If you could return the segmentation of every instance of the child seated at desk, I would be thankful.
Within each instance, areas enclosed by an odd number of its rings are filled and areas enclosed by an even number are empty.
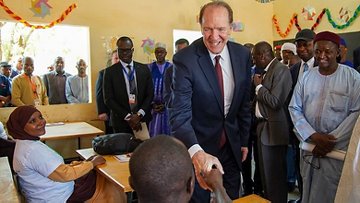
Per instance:
[[[92,197],[96,188],[96,174],[92,169],[97,165],[105,163],[105,159],[100,156],[93,157],[91,161],[75,162],[65,165],[62,157],[46,145],[39,140],[39,136],[44,135],[46,122],[41,113],[34,106],[19,106],[11,114],[7,123],[8,132],[16,141],[13,164],[14,171],[18,174],[20,188],[27,202],[84,202]]]

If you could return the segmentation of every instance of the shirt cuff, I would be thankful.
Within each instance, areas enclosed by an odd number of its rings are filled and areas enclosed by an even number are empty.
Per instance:
[[[145,111],[142,109],[141,108],[138,112],[142,115],[143,118],[145,115]]]
[[[129,117],[132,115],[129,113],[125,116],[124,120],[127,121],[131,119]]]
[[[192,158],[195,153],[201,150],[203,150],[200,146],[199,144],[195,144],[191,146],[188,150],[189,153],[191,158]]]
[[[259,90],[262,86],[262,84],[260,84],[256,86],[255,93],[257,95]]]

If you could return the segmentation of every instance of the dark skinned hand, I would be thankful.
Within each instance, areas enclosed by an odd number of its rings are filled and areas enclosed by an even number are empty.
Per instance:
[[[263,76],[259,74],[255,74],[253,78],[253,82],[255,86],[255,87],[260,84],[261,84],[263,79],[262,77]]]
[[[313,134],[310,137],[313,143],[316,145],[313,151],[312,150],[313,155],[322,157],[323,156],[330,152],[334,149],[336,138],[332,135],[321,133],[317,133],[317,132]]]
[[[132,114],[129,118],[127,122],[128,122],[129,126],[134,130],[137,131],[142,130],[141,124],[140,122],[141,118],[136,114]]]

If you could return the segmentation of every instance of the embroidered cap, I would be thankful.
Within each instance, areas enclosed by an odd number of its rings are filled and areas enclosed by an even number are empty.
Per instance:
[[[340,45],[340,37],[336,34],[332,32],[326,31],[322,32],[321,32],[317,34],[316,35],[314,40],[314,44],[318,41],[330,41],[334,43],[338,46]]]

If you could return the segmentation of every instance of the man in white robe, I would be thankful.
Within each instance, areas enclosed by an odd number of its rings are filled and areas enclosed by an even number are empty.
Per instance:
[[[341,173],[344,162],[345,161],[327,157],[328,153],[334,150],[338,150],[347,151],[353,128],[359,115],[360,107],[360,75],[356,71],[345,66],[337,63],[336,58],[339,54],[339,49],[340,37],[334,33],[328,32],[320,32],[315,37],[314,42],[315,60],[318,62],[319,66],[306,72],[303,77],[296,86],[289,107],[292,120],[301,142],[310,143],[316,146],[311,150],[301,150],[301,172],[303,179],[303,194],[302,203],[334,202],[335,196]]]

